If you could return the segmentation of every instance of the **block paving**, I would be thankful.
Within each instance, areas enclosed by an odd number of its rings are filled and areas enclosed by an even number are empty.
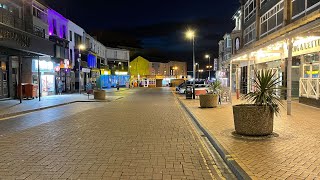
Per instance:
[[[89,96],[89,97],[85,94],[79,94],[75,93],[73,94],[67,94],[41,97],[41,101],[40,102],[38,98],[26,100],[28,99],[24,99],[20,105],[20,100],[16,99],[12,99],[3,101],[0,101],[0,117],[6,117],[7,115],[11,115],[23,111],[27,111],[53,106],[57,106],[55,105],[70,103],[76,101],[95,101],[92,95]],[[106,89],[107,95],[106,101],[113,101],[122,96],[120,95],[129,89],[123,88],[118,92],[114,89]]]
[[[200,122],[218,141],[232,156],[241,167],[254,179],[320,179],[320,109],[308,106],[294,102],[292,107],[293,111],[293,116],[286,116],[286,110],[282,109],[281,116],[275,117],[274,126],[274,132],[280,136],[268,139],[260,140],[252,140],[237,138],[231,135],[234,130],[233,114],[231,104],[225,104],[213,109],[199,109],[199,100],[186,100],[184,96],[177,95],[187,107],[197,118]],[[233,104],[238,104],[242,102],[233,98]]]
[[[192,126],[186,114],[181,108],[170,91],[163,89],[144,89],[137,90],[120,100],[109,103],[98,104],[94,109],[79,111],[69,116],[64,116],[60,119],[15,132],[8,133],[0,136],[0,179],[109,179],[212,179],[225,179],[227,173],[215,161],[201,141],[199,135]],[[38,118],[45,120],[46,116],[39,116]],[[22,122],[25,117],[20,117]]]

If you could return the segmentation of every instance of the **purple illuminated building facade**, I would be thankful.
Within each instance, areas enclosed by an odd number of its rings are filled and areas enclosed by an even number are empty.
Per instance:
[[[56,58],[67,59],[69,58],[68,50],[69,46],[68,35],[68,20],[60,14],[57,12],[49,8],[48,13],[48,23],[49,31],[48,29],[49,35],[49,39],[54,42],[56,43],[55,46],[55,56]]]
[[[75,83],[74,72],[72,71],[73,67],[72,68],[72,63],[69,58],[69,52],[68,29],[68,20],[60,14],[52,9],[48,9],[48,26],[49,40],[55,43],[54,46],[54,61],[59,63],[60,65],[59,70],[57,73],[55,80],[57,82],[62,82],[63,86],[62,88],[64,93],[65,92],[73,92],[75,88],[74,89]]]

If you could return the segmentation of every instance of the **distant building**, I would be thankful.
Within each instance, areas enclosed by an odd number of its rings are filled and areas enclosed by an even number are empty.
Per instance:
[[[151,58],[148,60],[140,56],[139,56],[130,62],[130,71],[132,82],[138,85],[145,87],[158,87],[167,86],[172,83],[176,84],[187,78],[187,62],[171,61],[162,61],[158,59]]]

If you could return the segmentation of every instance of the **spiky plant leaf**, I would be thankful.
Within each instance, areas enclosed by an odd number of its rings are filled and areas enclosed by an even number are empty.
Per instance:
[[[256,71],[255,72],[255,77],[253,80],[253,86],[255,87],[255,91],[247,94],[242,97],[250,103],[252,103],[256,105],[261,106],[269,107],[273,113],[274,112],[277,116],[280,112],[280,106],[282,106],[282,103],[280,97],[276,94],[277,90],[283,90],[283,88],[277,86],[281,83],[281,82],[280,78],[276,78],[276,74],[271,71],[273,70],[262,70],[261,74]]]

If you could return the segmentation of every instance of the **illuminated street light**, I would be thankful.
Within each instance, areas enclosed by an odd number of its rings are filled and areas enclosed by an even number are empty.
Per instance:
[[[85,50],[86,47],[84,46],[86,45],[80,44],[79,46],[79,50]]]
[[[195,99],[195,82],[196,74],[195,67],[196,69],[195,60],[195,31],[191,30],[188,30],[186,33],[186,38],[190,39],[191,41],[192,39],[193,51],[193,80],[194,78],[193,83],[193,99]]]
[[[192,38],[193,40],[195,36],[195,32],[193,30],[189,30],[186,32],[186,36],[187,38],[192,40]]]

